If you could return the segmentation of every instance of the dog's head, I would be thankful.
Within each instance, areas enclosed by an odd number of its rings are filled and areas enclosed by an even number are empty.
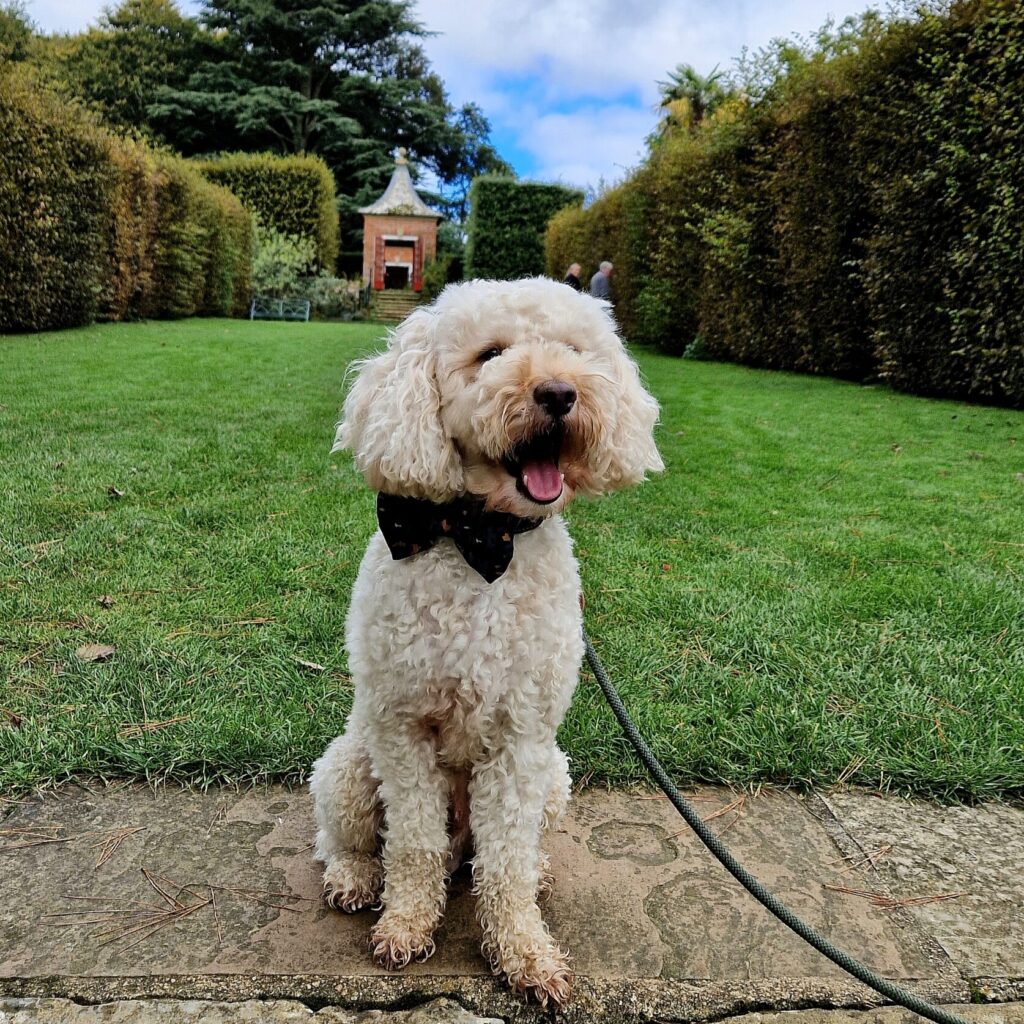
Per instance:
[[[448,287],[433,305],[417,310],[391,334],[387,351],[357,364],[358,374],[346,400],[334,450],[349,449],[372,489],[444,502],[467,493],[483,498],[488,507],[526,517],[539,517],[561,511],[576,494],[597,495],[642,481],[646,472],[664,468],[652,435],[659,406],[643,387],[635,364],[626,353],[606,304],[558,283],[541,278],[511,282],[475,281]]]

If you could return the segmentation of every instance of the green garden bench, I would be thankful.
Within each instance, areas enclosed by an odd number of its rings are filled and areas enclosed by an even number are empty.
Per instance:
[[[311,304],[309,300],[303,299],[280,299],[257,296],[253,298],[250,310],[250,320],[262,319],[281,320],[308,321],[310,317]]]

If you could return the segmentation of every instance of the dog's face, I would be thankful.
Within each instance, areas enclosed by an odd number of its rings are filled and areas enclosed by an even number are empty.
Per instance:
[[[541,278],[511,282],[475,281],[447,287],[433,306],[417,310],[392,334],[387,351],[358,365],[358,376],[347,398],[334,449],[349,448],[372,489],[442,502],[467,493],[484,499],[489,508],[534,518],[560,512],[577,493],[597,495],[639,482],[647,472],[664,468],[651,435],[658,415],[658,404],[642,387],[637,370],[616,333],[607,305],[561,284]]]

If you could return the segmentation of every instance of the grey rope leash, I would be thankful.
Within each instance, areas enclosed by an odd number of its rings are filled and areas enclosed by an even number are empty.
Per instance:
[[[904,988],[880,976],[833,944],[801,919],[736,861],[725,845],[705,823],[695,809],[679,792],[634,724],[592,645],[588,636],[584,633],[586,659],[624,733],[645,766],[676,809],[710,852],[751,895],[777,918],[835,964],[891,1001],[939,1024],[969,1024],[964,1018],[926,1001]]]

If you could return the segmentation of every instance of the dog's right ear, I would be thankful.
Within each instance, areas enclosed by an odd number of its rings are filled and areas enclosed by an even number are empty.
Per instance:
[[[440,390],[437,378],[436,350],[433,341],[434,316],[429,309],[417,310],[391,335],[387,351],[353,365],[358,374],[347,396],[332,451],[351,450],[356,465],[373,490],[443,501],[451,500],[463,490],[462,459],[442,426]]]

